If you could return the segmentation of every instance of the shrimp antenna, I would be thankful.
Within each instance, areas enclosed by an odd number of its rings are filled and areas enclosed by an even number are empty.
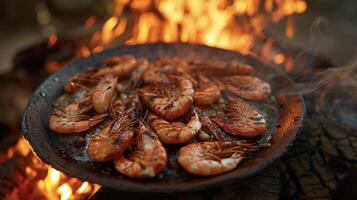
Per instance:
[[[145,114],[142,120],[144,121],[146,118],[148,114],[148,110],[146,110]]]
[[[115,118],[117,117],[117,114],[114,108],[113,101],[111,101],[109,107],[108,114],[109,112],[110,117]]]
[[[90,92],[90,89],[87,87],[81,84],[73,83],[73,85],[75,85],[81,88],[82,88],[88,92]]]

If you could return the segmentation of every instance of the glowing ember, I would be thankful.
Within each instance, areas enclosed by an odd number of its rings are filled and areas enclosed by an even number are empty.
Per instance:
[[[59,184],[60,178],[60,172],[53,168],[49,168],[48,170],[48,174],[45,180],[45,184],[49,186],[57,186]]]
[[[53,34],[49,37],[48,42],[48,47],[50,47],[50,48],[54,46],[57,42],[58,40],[58,36],[54,34]]]
[[[61,196],[61,200],[69,200],[71,198],[72,194],[72,188],[66,183],[64,183],[64,184],[60,186],[57,190],[58,192]]]
[[[290,16],[287,20],[286,28],[285,29],[285,33],[288,38],[292,38],[294,35],[294,23],[292,18]]]
[[[87,193],[90,191],[90,187],[91,187],[89,183],[88,182],[84,182],[76,192],[80,194]]]
[[[285,56],[282,54],[277,54],[274,58],[274,62],[277,64],[282,64],[285,60]]]

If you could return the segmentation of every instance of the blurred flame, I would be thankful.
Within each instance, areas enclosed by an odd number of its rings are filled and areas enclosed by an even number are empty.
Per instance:
[[[87,18],[84,24],[87,28],[88,28],[92,27],[97,21],[97,17],[95,16],[91,16]]]
[[[72,188],[67,184],[69,183],[64,183],[64,184],[60,186],[57,190],[58,192],[61,196],[61,198],[59,199],[64,200],[69,200],[71,198],[72,194]]]
[[[294,63],[294,62],[293,58],[290,57],[286,60],[285,69],[288,73],[289,72],[293,69]]]
[[[83,46],[82,46],[80,50],[81,52],[81,54],[83,57],[87,57],[91,55],[91,51],[87,48],[89,47]]]
[[[169,0],[135,0],[131,1],[125,0],[114,0],[115,9],[114,16],[109,18],[103,26],[102,31],[92,36],[92,41],[98,41],[98,36],[102,40],[82,54],[87,55],[91,52],[98,52],[104,50],[106,45],[113,41],[115,38],[120,37],[127,31],[128,15],[123,12],[126,7],[134,14],[135,22],[130,30],[132,30],[131,35],[125,42],[125,44],[136,44],[161,41],[166,42],[174,42],[178,41],[196,43],[238,51],[244,54],[249,54],[259,37],[264,39],[264,28],[269,24],[278,22],[288,16],[285,34],[289,38],[294,37],[294,24],[291,15],[305,12],[307,9],[307,3],[303,0],[267,0],[263,1],[257,0],[183,0],[179,1]],[[268,52],[272,42],[268,38],[262,51],[265,55],[263,57],[265,61],[273,60],[275,55]]]
[[[280,53],[280,54],[275,55],[274,60],[274,61],[276,64],[280,64],[284,63],[285,60],[285,56],[284,55]]]
[[[15,150],[17,152],[24,156],[26,156],[31,150],[30,146],[27,141],[23,138],[21,137],[18,141],[14,147],[14,148],[8,150],[11,151],[12,156]],[[11,157],[10,155],[9,157]]]
[[[46,178],[45,179],[45,184],[51,186],[55,186],[59,184],[60,178],[60,172],[55,169],[50,167],[48,170],[48,174]]]
[[[294,37],[295,31],[294,21],[292,15],[304,12],[309,8],[305,0],[193,0],[113,0],[110,6],[114,6],[113,12],[113,16],[107,19],[100,31],[95,32],[88,41],[81,44],[75,55],[86,57],[94,53],[100,52],[117,44],[138,44],[152,42],[182,42],[195,43],[237,51],[245,55],[250,54],[260,55],[264,62],[271,62],[280,63],[286,65],[288,60],[281,61],[281,56],[275,57],[277,53],[271,52],[273,45],[272,38],[265,35],[264,30],[269,25],[274,24],[286,19],[285,34],[288,39]],[[85,27],[92,27],[96,22],[98,18],[91,16],[85,22]],[[52,35],[49,39],[49,46],[55,44],[57,40],[56,35]],[[52,64],[49,70],[57,70],[57,65]]]
[[[294,26],[294,23],[292,18],[290,16],[288,19],[287,17],[287,22],[285,30],[285,34],[288,38],[292,38],[294,35],[294,28],[295,30]]]
[[[114,29],[115,27],[118,23],[118,19],[115,17],[111,17],[111,18],[107,20],[103,27],[102,34],[102,42],[105,44],[109,42],[109,41],[113,39],[114,33]]]
[[[53,47],[57,42],[58,40],[58,36],[55,34],[51,34],[48,40],[48,44],[47,44],[49,48]]]
[[[79,194],[81,194],[89,192],[91,190],[91,186],[90,185],[88,182],[84,182],[78,189],[76,192]]]

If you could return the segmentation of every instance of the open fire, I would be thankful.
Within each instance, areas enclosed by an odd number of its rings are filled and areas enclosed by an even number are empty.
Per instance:
[[[127,44],[136,44],[161,41],[166,42],[174,42],[179,41],[183,42],[196,43],[238,51],[247,55],[258,41],[269,39],[264,33],[265,26],[277,23],[284,19],[286,20],[286,35],[289,39],[294,36],[294,24],[291,15],[305,12],[307,8],[306,2],[302,0],[268,0],[264,1],[256,0],[239,0],[229,1],[225,0],[217,1],[202,0],[194,1],[185,0],[181,1],[170,1],[166,0],[154,1],[148,0],[144,1],[140,0],[129,1],[125,0],[117,0],[115,6],[114,16],[108,19],[100,32],[96,32],[92,37],[87,47],[92,52],[97,52],[103,49],[116,38],[122,36],[125,32],[131,17],[126,10],[134,14],[134,22],[131,36],[124,42]]]
[[[88,38],[80,42],[75,54],[78,57],[85,57],[95,53],[101,52],[105,49],[124,44],[138,44],[150,42],[185,42],[201,44],[237,51],[245,55],[249,54],[260,58],[267,63],[281,64],[288,70],[293,66],[292,59],[283,52],[278,52],[274,50],[274,41],[272,37],[268,36],[265,32],[266,27],[281,24],[285,25],[285,35],[288,39],[294,37],[295,29],[293,15],[302,13],[307,10],[307,3],[303,0],[235,0],[231,1],[225,0],[200,0],[194,1],[184,0],[180,1],[164,0],[155,1],[151,0],[114,0],[114,10],[113,16],[108,19],[99,30],[95,32]],[[87,19],[84,25],[89,28],[96,24],[96,18],[92,16]],[[58,40],[57,35],[53,35],[49,38],[48,45],[53,46]]]
[[[78,180],[78,179],[69,177],[57,170],[43,163],[33,152],[30,147],[30,146],[24,138],[20,138],[16,145],[8,150],[6,154],[7,159],[11,159],[17,154],[26,157],[27,163],[28,164],[25,168],[26,177],[21,186],[13,190],[11,194],[4,199],[53,199],[64,200],[73,199],[77,200],[81,199],[85,199],[92,195],[96,191],[101,187],[98,185],[89,183]]]
[[[166,0],[113,0],[114,9],[113,14],[103,25],[100,30],[83,40],[79,41],[73,53],[74,57],[85,57],[112,47],[124,44],[138,44],[150,42],[185,42],[201,44],[237,51],[245,55],[253,55],[268,63],[282,64],[289,71],[294,61],[282,52],[274,51],[274,39],[265,33],[265,27],[279,23],[285,25],[285,37],[290,38],[294,37],[295,28],[293,19],[293,15],[302,13],[307,10],[307,3],[303,0],[231,0],[200,0],[194,1],[184,0],[180,1]],[[85,199],[95,192],[100,186],[69,177],[45,164],[38,159],[25,140],[21,138],[15,146],[9,149],[5,158],[0,158],[0,163],[12,158],[16,153],[31,159],[34,165],[26,167],[26,179],[23,185],[30,184],[24,193],[23,187],[16,188],[10,195],[8,199],[23,199],[25,194],[27,199]],[[63,65],[49,60],[46,64],[46,69],[52,72],[57,70]],[[60,40],[58,36],[54,34],[48,38],[48,47],[52,48]],[[84,25],[89,29],[97,23],[97,18],[92,16],[87,19]],[[29,194],[34,195],[29,198]]]

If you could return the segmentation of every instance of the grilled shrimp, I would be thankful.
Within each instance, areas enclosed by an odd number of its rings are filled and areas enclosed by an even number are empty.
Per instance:
[[[105,67],[98,70],[99,71],[95,73],[95,76],[102,76],[106,75],[111,74],[120,78],[129,76],[132,71],[137,67],[137,61],[135,57],[130,55],[120,55],[122,56],[112,57],[102,62],[110,66],[106,67]]]
[[[158,66],[152,65],[147,69],[143,75],[143,79],[145,83],[164,83],[169,84],[170,82],[169,77],[168,79],[168,74],[172,74],[173,73],[175,69],[174,67],[170,65],[166,66]]]
[[[76,75],[69,80],[64,86],[64,91],[68,93],[72,93],[76,91],[76,90],[80,88],[89,89],[89,87],[94,85],[98,82],[98,78],[97,78],[93,75],[99,70],[97,69],[89,69],[85,71]]]
[[[199,75],[198,77],[199,81],[199,85],[196,89],[195,87],[194,100],[194,104],[200,106],[204,106],[209,105],[217,101],[219,98],[221,94],[220,95],[220,90],[215,82],[202,75]]]
[[[115,168],[121,173],[133,178],[146,178],[153,177],[160,173],[163,170],[167,163],[167,153],[164,147],[155,133],[151,129],[147,124],[140,122],[138,132],[138,136],[136,140],[137,146],[137,150],[129,154],[130,155],[126,158],[123,156],[115,161]]]
[[[231,62],[226,65],[225,66],[225,71],[227,75],[250,75],[254,73],[255,71],[255,70],[251,65],[247,64],[238,61],[234,61],[232,62]]]
[[[146,70],[148,69],[149,65],[149,61],[145,58],[141,58],[137,60],[137,66],[135,70],[131,73],[131,76],[129,80],[129,88],[133,88],[137,87],[143,76]]]
[[[182,116],[187,113],[190,109],[193,102],[193,96],[194,92],[192,84],[188,79],[181,77],[174,76],[170,76],[171,81],[175,83],[178,88],[169,91],[166,89],[162,89],[166,92],[160,92],[160,90],[153,91],[152,87],[142,89],[139,94],[143,100],[150,108],[155,114],[167,120],[173,120],[178,118]]]
[[[180,149],[178,159],[179,164],[188,172],[192,174],[203,176],[210,176],[224,173],[235,169],[245,156],[245,151],[257,151],[260,145],[250,144],[244,143],[240,141],[217,141],[215,142],[208,142],[192,143],[185,146]]]
[[[117,83],[117,77],[114,76],[110,74],[108,74],[102,78],[98,84],[95,88],[92,95],[92,99],[94,108],[98,113],[103,113],[107,111],[109,107],[113,94],[115,90],[115,87]]]
[[[68,134],[82,132],[87,130],[97,125],[104,120],[107,115],[105,114],[101,114],[91,117],[85,114],[94,107],[93,106],[90,95],[73,103],[67,106],[66,106],[64,110],[59,110],[55,109],[50,117],[49,121],[49,125],[50,129],[58,133]]]
[[[89,143],[87,150],[87,153],[91,159],[96,162],[102,162],[112,160],[121,156],[125,150],[129,147],[134,137],[134,131],[130,128],[136,122],[135,118],[130,113],[130,111],[123,113],[119,118],[115,119],[102,129],[91,137]]]
[[[192,62],[192,67],[191,71],[199,72],[200,73],[204,73],[211,76],[222,76],[243,75],[250,75],[254,73],[255,71],[253,67],[247,64],[237,61],[235,61],[225,64],[219,62],[215,62],[208,64],[205,62],[197,61],[193,63]]]
[[[266,121],[263,116],[250,105],[240,100],[236,99],[230,98],[228,104],[225,109],[225,116],[219,115],[211,119],[220,126],[227,132],[231,134],[246,137],[256,137],[262,135],[267,130],[267,126]]]
[[[52,114],[49,121],[49,125],[50,129],[58,133],[67,134],[77,133],[82,132],[88,130],[93,127],[94,127],[100,123],[106,118],[107,114],[100,114],[92,117],[84,115],[85,116],[68,116],[64,113],[58,112]]]
[[[123,99],[120,98],[115,100],[111,105],[110,108],[109,112],[111,117],[114,118],[119,115],[120,115],[125,111],[131,109],[133,109],[134,114],[141,113],[142,113],[142,105],[139,98],[137,94],[132,94],[134,95],[129,95],[127,98]],[[135,117],[134,115],[133,117]]]
[[[179,144],[184,143],[192,139],[200,129],[202,125],[196,112],[194,112],[194,115],[191,119],[187,124],[176,122],[171,123],[153,114],[148,114],[148,119],[151,125],[152,126],[162,142],[165,144]]]
[[[222,78],[222,81],[226,83],[226,87],[225,85],[226,90],[245,99],[252,100],[264,100],[270,97],[271,93],[271,89],[270,85],[266,82],[256,77],[248,76],[229,76],[231,77],[226,77]]]

